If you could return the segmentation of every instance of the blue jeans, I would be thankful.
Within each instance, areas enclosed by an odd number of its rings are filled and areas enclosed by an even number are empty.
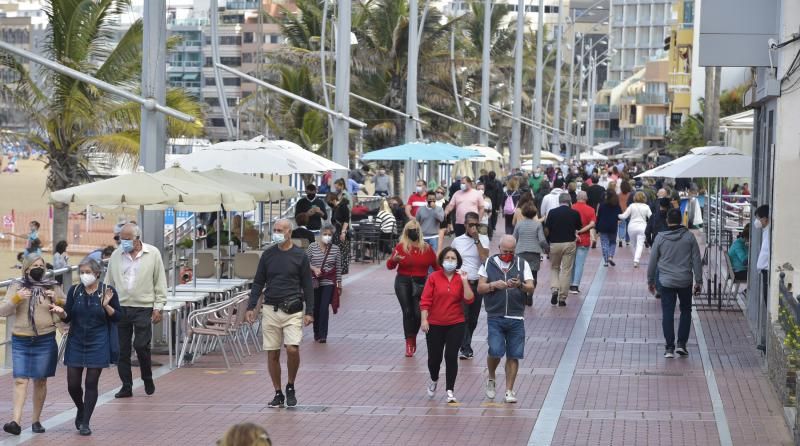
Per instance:
[[[679,346],[685,346],[688,340],[691,326],[692,296],[692,287],[678,288],[670,288],[662,285],[660,288],[661,296],[662,314],[662,327],[664,334],[667,349],[675,348],[674,315],[676,301],[679,301],[680,315],[677,342]]]
[[[616,237],[620,240],[624,240],[623,239],[627,242],[631,241],[630,240],[627,231],[628,221],[626,220],[622,220],[619,222],[618,229],[618,237]]]
[[[487,317],[488,329],[488,356],[494,358],[500,358],[504,356],[508,359],[523,359],[524,353],[525,336],[524,321],[519,319],[513,319],[502,317]]]
[[[609,258],[613,258],[615,254],[616,248],[616,232],[609,233],[605,233],[601,232],[600,235],[602,252],[603,256],[604,262],[607,262]]]
[[[438,248],[438,235],[437,237],[428,239],[429,238],[424,239],[425,242],[429,244],[432,248],[434,252],[437,252]]]
[[[575,261],[571,283],[571,286],[579,286],[582,276],[584,268],[585,261],[588,255],[589,247],[584,247],[580,246],[576,248],[576,252]]]

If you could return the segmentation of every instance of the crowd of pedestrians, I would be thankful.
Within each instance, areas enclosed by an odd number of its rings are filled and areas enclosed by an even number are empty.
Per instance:
[[[482,307],[487,314],[488,374],[483,390],[489,400],[497,397],[497,368],[505,357],[504,403],[516,403],[515,378],[524,355],[526,306],[531,306],[540,268],[549,262],[551,305],[565,308],[570,295],[579,294],[586,259],[599,242],[603,267],[615,267],[617,248],[630,247],[635,269],[646,256],[648,289],[662,301],[666,357],[686,356],[691,319],[692,294],[698,292],[703,280],[699,246],[689,228],[702,226],[702,216],[692,209],[701,191],[693,188],[686,211],[680,210],[680,198],[674,184],[634,179],[640,165],[595,165],[584,163],[512,174],[502,179],[494,172],[481,172],[479,179],[459,177],[448,187],[419,181],[407,199],[393,195],[392,181],[382,166],[372,178],[376,195],[384,197],[374,217],[381,238],[372,255],[387,254],[386,268],[397,271],[393,287],[401,312],[406,358],[416,355],[419,332],[423,331],[427,347],[429,379],[424,391],[430,398],[436,397],[441,366],[444,361],[446,401],[454,404],[459,360],[475,358],[473,338]],[[35,247],[38,224],[31,224],[29,242],[21,267],[24,276],[9,289],[8,298],[0,303],[0,316],[16,315],[12,338],[14,373],[13,420],[4,426],[5,432],[20,435],[22,411],[29,383],[33,383],[33,432],[44,432],[40,419],[49,377],[55,374],[57,352],[55,333],[58,326],[70,325],[65,357],[69,393],[78,409],[74,425],[81,435],[91,435],[90,421],[98,396],[98,381],[103,369],[116,363],[121,384],[115,398],[132,397],[131,353],[136,352],[146,395],[155,393],[151,356],[152,323],[159,323],[166,298],[166,277],[159,249],[141,241],[139,228],[133,222],[120,225],[116,246],[92,254],[79,263],[79,282],[64,295],[57,281],[44,277],[47,265]],[[253,323],[260,307],[262,339],[274,393],[270,408],[297,405],[296,383],[304,325],[313,325],[314,340],[324,345],[328,340],[331,310],[337,312],[343,279],[349,270],[356,199],[364,179],[350,178],[319,187],[310,183],[296,204],[294,222],[282,218],[272,226],[271,245],[261,256],[250,293],[246,318]],[[749,227],[732,246],[730,254],[737,279],[746,276]],[[490,254],[492,236],[503,216],[497,254]],[[67,265],[66,243],[58,245],[53,261]],[[769,208],[758,208],[759,228],[769,225]],[[286,349],[288,378],[283,388],[280,354]],[[676,340],[673,314],[676,304],[682,311]],[[308,239],[307,249],[299,248],[292,239]],[[103,276],[103,260],[109,265]]]

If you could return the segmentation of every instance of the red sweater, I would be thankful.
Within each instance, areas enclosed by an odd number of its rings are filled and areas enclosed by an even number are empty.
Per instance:
[[[404,251],[402,244],[397,244],[392,254],[386,264],[388,269],[393,269],[398,268],[398,275],[418,277],[427,277],[429,266],[436,270],[440,269],[437,263],[437,259],[435,251],[427,244],[425,244],[425,250],[421,252],[413,247],[410,254]],[[396,263],[393,258],[395,253],[405,258]]]
[[[457,274],[452,275],[454,276],[449,281],[444,272],[440,270],[433,273],[427,279],[420,301],[420,310],[428,310],[428,320],[429,324],[434,325],[444,326],[457,324],[465,321],[464,312],[462,304],[465,300],[464,294],[463,281],[461,277]]]

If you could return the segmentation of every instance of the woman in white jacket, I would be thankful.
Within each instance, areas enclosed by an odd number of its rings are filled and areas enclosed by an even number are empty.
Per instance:
[[[630,218],[628,225],[628,232],[630,239],[634,244],[635,248],[634,261],[634,268],[638,268],[645,241],[645,231],[648,219],[652,216],[652,212],[650,208],[646,203],[646,195],[641,191],[634,194],[634,202],[628,207],[624,213],[619,215],[619,220],[625,220]]]

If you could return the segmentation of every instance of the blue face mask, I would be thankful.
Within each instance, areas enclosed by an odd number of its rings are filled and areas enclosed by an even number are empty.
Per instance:
[[[134,249],[134,241],[132,240],[121,239],[120,241],[120,245],[122,249],[125,253],[129,253],[133,251]]]

